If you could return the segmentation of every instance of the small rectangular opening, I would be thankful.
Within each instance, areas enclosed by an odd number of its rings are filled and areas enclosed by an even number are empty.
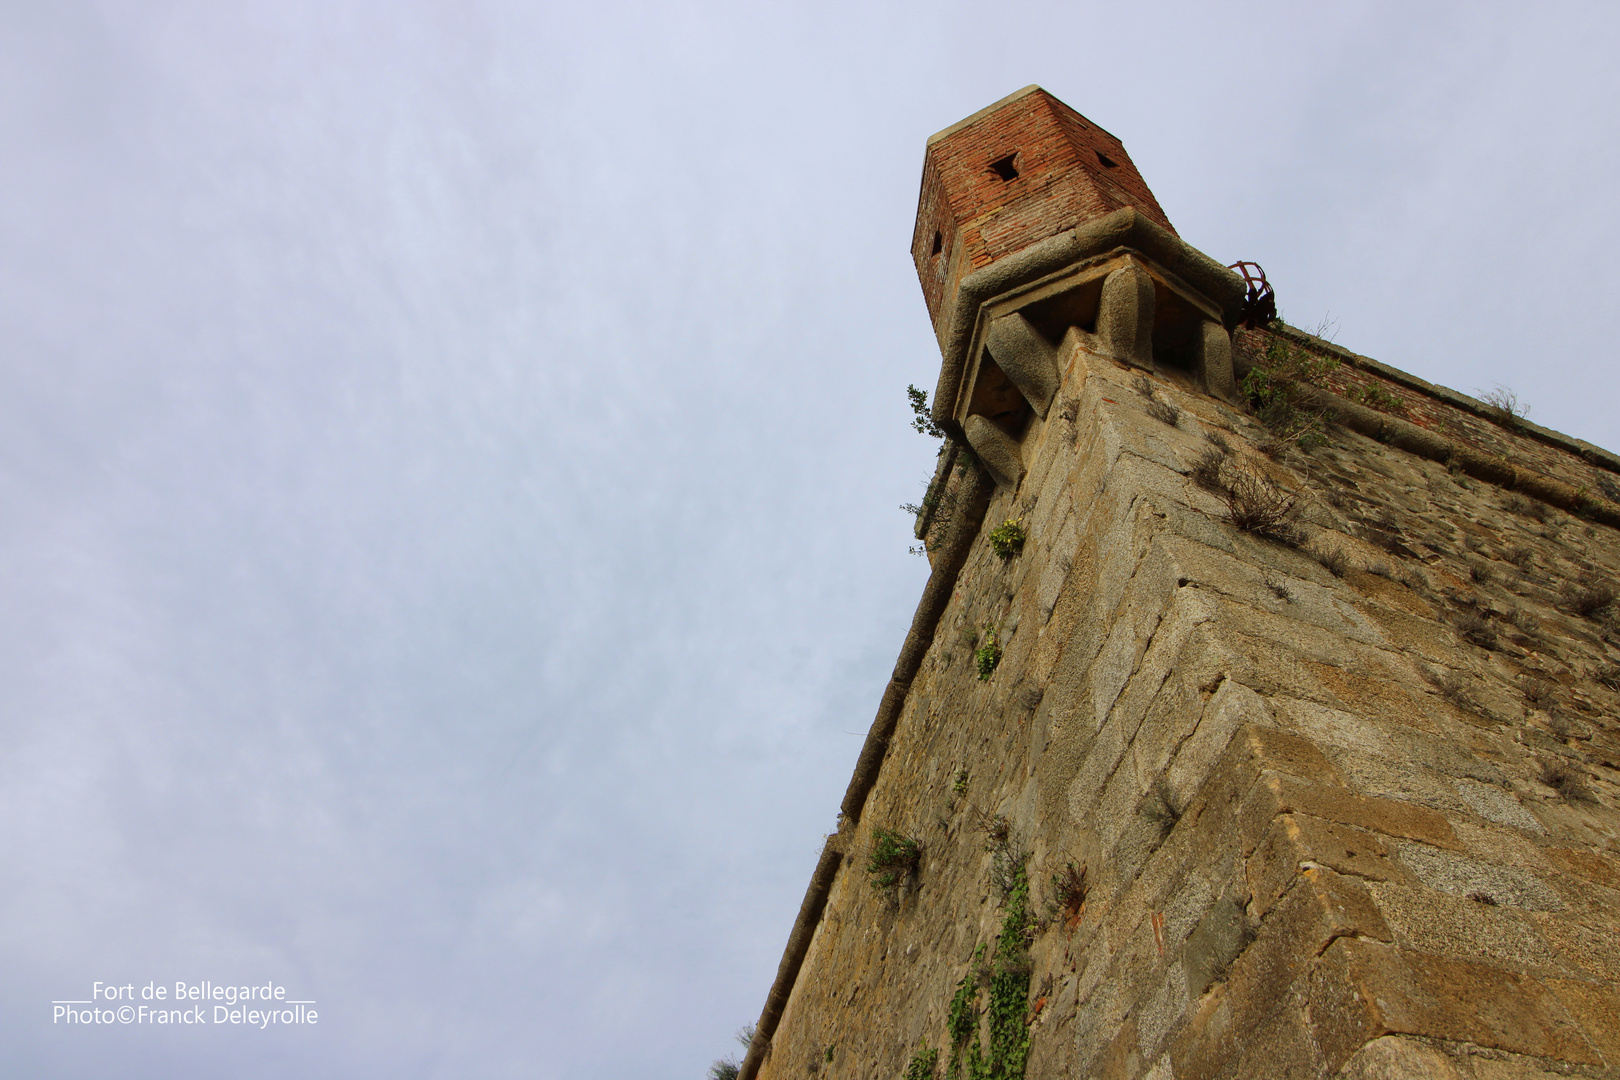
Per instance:
[[[992,162],[989,169],[1004,181],[1010,181],[1017,178],[1019,174],[1015,166],[1015,160],[1016,154],[1011,154]]]
[[[1112,169],[1118,167],[1116,163],[1100,151],[1096,151],[1096,155],[1101,164],[1106,168]]]

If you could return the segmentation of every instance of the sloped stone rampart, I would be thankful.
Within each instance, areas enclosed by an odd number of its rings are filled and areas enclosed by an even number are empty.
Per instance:
[[[974,488],[989,506],[967,515],[904,652],[916,665],[884,698],[893,723],[856,775],[862,790],[828,845],[816,916],[795,929],[793,977],[778,980],[746,1077],[899,1077],[926,1047],[948,1071],[951,1002],[1022,953],[1001,949],[1005,868],[1023,859],[1036,917],[1027,941],[1028,1077],[1208,1078],[1620,1076],[1620,646],[1614,608],[1584,604],[1578,592],[1620,582],[1620,534],[1531,496],[1534,476],[1593,492],[1608,473],[1590,457],[1431,396],[1407,420],[1477,454],[1516,463],[1515,490],[1342,425],[1330,428],[1325,446],[1260,455],[1269,434],[1250,417],[1161,375],[1145,375],[1156,399],[1177,409],[1175,424],[1151,413],[1137,371],[1084,351],[1072,336],[1058,356],[1063,380],[1049,410],[1022,437],[1024,475],[1015,489]],[[1279,543],[1234,528],[1224,500],[1192,479],[1214,439],[1296,501],[1297,544]],[[918,840],[918,873],[894,893],[874,890],[864,868],[877,827]],[[979,520],[1020,519],[1028,534],[1022,554],[1004,561],[991,552]],[[985,681],[974,658],[990,630],[1003,654]],[[1088,891],[1077,913],[1058,884],[1082,866]],[[988,988],[976,988],[978,1040],[988,1039]],[[1360,366],[1350,373],[1403,396],[1412,390]]]

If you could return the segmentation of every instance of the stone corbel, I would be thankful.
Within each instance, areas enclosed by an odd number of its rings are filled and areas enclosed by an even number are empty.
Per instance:
[[[1126,264],[1108,275],[1102,286],[1097,319],[1097,331],[1102,350],[1116,359],[1150,371],[1154,369],[1152,347],[1155,306],[1154,284],[1146,269],[1135,258],[1128,258]]]
[[[997,485],[1008,490],[1014,490],[1022,478],[1024,470],[1019,443],[993,422],[977,413],[967,417],[963,427],[968,442]]]
[[[986,341],[987,348],[996,363],[1018,389],[1039,417],[1045,419],[1050,403],[1057,391],[1061,379],[1056,358],[1056,352],[1022,314],[1014,313],[999,318],[991,325]]]
[[[1202,323],[1200,344],[1199,366],[1206,392],[1215,397],[1234,405],[1241,404],[1233,369],[1231,335],[1221,323],[1207,319]]]

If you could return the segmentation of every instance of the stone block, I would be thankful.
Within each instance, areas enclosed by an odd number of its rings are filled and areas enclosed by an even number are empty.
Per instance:
[[[1487,784],[1471,779],[1458,779],[1454,783],[1465,804],[1475,813],[1489,821],[1535,834],[1546,834],[1546,828],[1520,802],[1512,793],[1497,785]]]
[[[1565,917],[1537,912],[1527,916],[1542,936],[1557,952],[1563,964],[1575,973],[1584,973],[1613,982],[1620,982],[1620,951],[1615,948],[1615,935],[1612,928],[1597,929]]]
[[[1564,870],[1610,889],[1620,890],[1620,856],[1566,847],[1550,847],[1544,849],[1544,855]]]
[[[1488,1057],[1482,1055],[1469,1058],[1474,1080],[1565,1080],[1567,1073],[1549,1071],[1540,1067],[1538,1062],[1520,1057]]]
[[[1232,404],[1242,404],[1236,384],[1233,371],[1231,337],[1227,330],[1221,323],[1206,319],[1200,328],[1199,355],[1200,372],[1207,392],[1215,397]]]
[[[1181,809],[1187,807],[1210,774],[1235,733],[1245,725],[1271,727],[1272,717],[1265,700],[1252,690],[1232,679],[1223,679],[1203,708],[1192,734],[1179,745],[1165,773],[1166,786],[1171,797]]]
[[[1267,771],[1250,791],[1242,809],[1239,824],[1246,854],[1269,829],[1271,820],[1283,813],[1297,812],[1395,837],[1416,840],[1438,847],[1457,848],[1459,844],[1448,821],[1433,810],[1403,802],[1360,795],[1342,788],[1306,782],[1297,777]]]
[[[1538,931],[1536,924],[1518,909],[1498,907],[1426,888],[1390,883],[1373,883],[1368,886],[1401,947],[1418,952],[1474,959],[1533,973],[1555,973],[1565,968],[1558,955]]]
[[[1270,1013],[1297,979],[1307,975],[1316,955],[1334,939],[1353,934],[1386,942],[1391,934],[1363,885],[1327,870],[1307,871],[1263,923],[1256,937],[1231,966],[1227,979],[1206,993],[1172,1044],[1172,1058],[1178,1080],[1212,1080],[1244,1047],[1257,1024]]]
[[[1262,840],[1248,860],[1248,875],[1254,913],[1261,916],[1291,887],[1297,875],[1314,866],[1326,866],[1338,872],[1366,880],[1405,882],[1410,878],[1406,870],[1391,858],[1389,848],[1376,834],[1303,814],[1283,814],[1274,819]]]
[[[1213,983],[1223,976],[1231,964],[1249,943],[1253,935],[1243,904],[1231,898],[1221,898],[1212,903],[1182,945],[1182,965],[1185,971],[1185,990],[1194,1001],[1203,995]]]
[[[1437,1049],[1412,1039],[1395,1036],[1381,1036],[1365,1044],[1346,1062],[1337,1074],[1338,1080],[1466,1080],[1449,1057]]]
[[[1581,1027],[1588,1040],[1601,1054],[1611,1068],[1620,1067],[1620,990],[1613,985],[1549,977],[1546,982],[1569,1013]]]
[[[1318,1080],[1322,1075],[1320,1054],[1311,1031],[1307,1003],[1309,979],[1302,976],[1293,983],[1267,1016],[1261,1019],[1245,1042],[1234,1066],[1229,1068],[1229,1076],[1262,1080]]]
[[[1331,944],[1312,975],[1311,1012],[1329,1070],[1338,1068],[1366,1042],[1385,1034],[1419,1035],[1585,1064],[1600,1064],[1597,1053],[1548,987],[1527,975],[1479,963],[1412,952],[1376,942],[1344,937]]]
[[[1423,844],[1405,844],[1400,847],[1398,859],[1409,868],[1416,879],[1431,888],[1454,895],[1472,898],[1486,897],[1485,903],[1544,911],[1561,910],[1565,905],[1555,891],[1546,883],[1527,870],[1485,861]]]
[[[1319,744],[1349,748],[1371,756],[1387,759],[1396,759],[1401,755],[1395,744],[1381,726],[1360,715],[1336,709],[1314,702],[1279,696],[1271,701],[1279,725],[1311,739]]]

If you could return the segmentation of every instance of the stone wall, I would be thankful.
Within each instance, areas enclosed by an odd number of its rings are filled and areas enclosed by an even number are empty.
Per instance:
[[[956,515],[835,834],[830,839],[743,1072],[748,1079],[993,1075],[1144,1078],[1620,1076],[1620,650],[1613,606],[1595,603],[1620,577],[1620,536],[1611,528],[1473,476],[1460,466],[1334,425],[1318,448],[1284,444],[1247,414],[1169,380],[1087,352],[1072,332],[1061,347],[1062,389],[1022,438],[1023,481],[993,494],[972,465],[952,466],[946,501]],[[1395,400],[1360,394],[1488,459],[1586,492],[1612,475],[1578,453],[1361,366],[1326,379],[1341,398],[1369,380]],[[1224,489],[1237,478],[1294,504],[1280,541],[1235,528]],[[868,870],[881,830],[918,843],[917,865],[880,890]],[[1021,553],[999,558],[988,532],[1011,518],[1028,534]],[[992,632],[1002,656],[985,680],[978,663]]]

